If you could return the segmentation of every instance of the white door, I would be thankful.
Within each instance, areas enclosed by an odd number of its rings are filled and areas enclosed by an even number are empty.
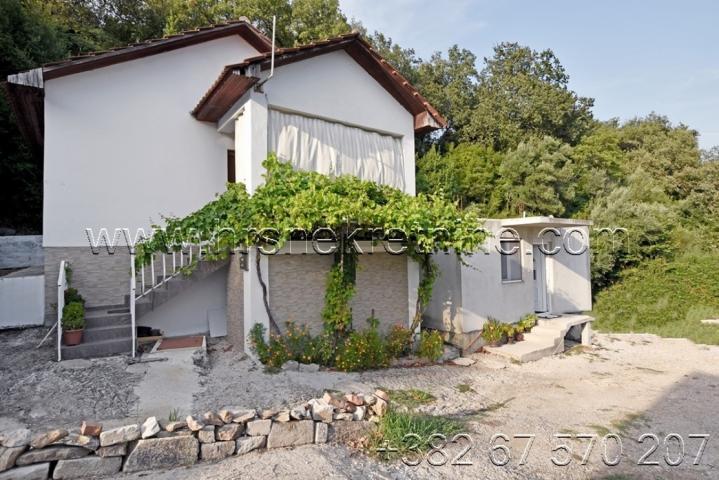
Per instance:
[[[533,245],[533,269],[534,291],[534,308],[535,312],[544,312],[548,311],[547,304],[546,267],[546,255],[540,250],[538,245]]]

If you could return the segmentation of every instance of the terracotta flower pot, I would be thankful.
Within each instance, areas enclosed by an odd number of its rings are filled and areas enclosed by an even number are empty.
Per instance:
[[[78,345],[82,342],[83,332],[83,328],[78,330],[67,330],[63,331],[63,341],[65,345],[70,346]]]
[[[518,341],[523,341],[524,339],[524,333],[517,333],[515,336],[515,340]]]

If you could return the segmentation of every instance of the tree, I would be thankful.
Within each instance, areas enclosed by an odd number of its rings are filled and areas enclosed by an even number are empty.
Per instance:
[[[525,214],[562,216],[566,214],[567,206],[573,202],[576,195],[575,183],[579,175],[579,171],[572,157],[572,147],[550,136],[523,142],[514,150],[507,153],[499,169],[501,178],[499,187],[502,199],[500,211],[503,215],[515,216]]]
[[[12,228],[22,233],[39,233],[41,229],[42,191],[42,158],[27,146],[20,134],[5,95],[0,94],[0,190],[2,197],[0,212],[0,227]],[[33,68],[39,64],[63,58],[66,53],[66,38],[61,30],[57,27],[40,2],[15,0],[0,0],[0,77],[4,80],[6,76],[21,70]]]
[[[437,51],[428,62],[422,62],[418,68],[416,85],[429,102],[443,114],[449,124],[438,141],[442,146],[467,136],[465,130],[469,124],[478,103],[476,88],[478,74],[475,66],[476,56],[470,51],[455,45],[448,50],[446,57]]]
[[[457,146],[450,145],[445,155],[440,154],[437,147],[433,146],[426,154],[418,159],[417,190],[424,193],[441,193],[446,197],[457,202],[462,207],[473,205],[477,207],[478,214],[485,216],[490,216],[495,214],[499,200],[496,194],[496,188],[499,178],[499,166],[503,156],[489,148],[480,145],[464,143]]]
[[[573,145],[579,142],[584,134],[591,128],[593,121],[591,110],[593,99],[579,96],[568,88],[569,77],[551,49],[538,52],[515,43],[502,43],[495,47],[493,57],[484,59],[484,66],[479,76],[476,101],[470,124],[462,133],[461,140],[478,142],[502,151],[513,148],[529,136],[551,136]]]

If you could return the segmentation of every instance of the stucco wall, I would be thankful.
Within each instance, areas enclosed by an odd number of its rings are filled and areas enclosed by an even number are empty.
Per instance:
[[[575,252],[581,251],[583,246],[587,249],[580,255],[572,255],[564,248],[551,259],[551,280],[549,293],[551,310],[554,313],[570,313],[588,311],[592,309],[591,278],[589,247],[589,232],[587,227],[580,227],[582,235],[572,233],[570,239],[566,241],[571,243],[569,248]],[[568,229],[561,230],[564,237],[568,233]]]
[[[324,297],[327,274],[333,263],[333,256],[312,254],[304,255],[297,254],[287,255],[282,254],[268,257],[270,294],[270,303],[273,315],[283,331],[285,321],[293,321],[299,325],[307,325],[313,334],[321,333],[323,328],[321,314],[324,303]],[[407,325],[407,257],[376,253],[371,255],[360,255],[358,259],[356,283],[357,289],[351,304],[353,312],[353,326],[357,329],[367,329],[366,320],[374,309],[375,315],[380,321],[380,330],[387,331],[391,325],[398,324]]]
[[[432,257],[437,264],[439,273],[434,283],[431,300],[424,313],[423,320],[423,326],[450,332],[462,332],[462,298],[461,265],[454,253],[448,254],[437,254]]]
[[[223,190],[226,179],[226,150],[232,147],[232,140],[218,134],[214,125],[198,122],[189,113],[217,77],[225,65],[241,61],[257,52],[238,36],[232,36],[87,72],[51,80],[45,84],[45,133],[43,234],[45,246],[86,246],[85,228],[147,228],[154,222],[161,222],[161,215],[184,215],[202,206]]]
[[[276,68],[274,77],[265,84],[266,99],[270,107],[292,111],[395,135],[402,136],[402,143],[405,171],[405,191],[415,194],[414,141],[414,120],[411,114],[352,58],[345,51],[336,51]]]
[[[440,275],[435,285],[431,302],[425,314],[425,324],[445,331],[468,332],[480,330],[489,317],[504,322],[517,322],[523,315],[534,312],[533,245],[541,243],[539,235],[543,227],[520,226],[515,228],[521,239],[519,252],[522,265],[522,277],[520,281],[503,282],[501,278],[501,257],[496,248],[498,240],[494,237],[488,238],[483,250],[465,258],[467,266],[460,265],[455,256],[439,254],[434,257],[440,267]],[[591,310],[591,280],[588,249],[580,255],[571,255],[562,249],[558,254],[546,256],[546,272],[548,311],[556,314]],[[489,222],[485,228],[496,233],[500,227],[498,223]],[[588,242],[588,228],[581,227],[586,242]],[[578,243],[571,247],[576,251],[580,250]],[[568,230],[560,228],[563,236]],[[554,240],[561,246],[561,238]],[[546,240],[553,236],[547,233]]]

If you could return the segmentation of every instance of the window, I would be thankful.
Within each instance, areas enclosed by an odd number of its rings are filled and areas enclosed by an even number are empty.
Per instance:
[[[235,164],[235,150],[227,150],[227,183],[236,183]]]
[[[500,243],[501,279],[503,282],[514,281],[522,281],[522,276],[521,256],[520,239],[502,239]],[[514,253],[507,254],[512,251]]]

